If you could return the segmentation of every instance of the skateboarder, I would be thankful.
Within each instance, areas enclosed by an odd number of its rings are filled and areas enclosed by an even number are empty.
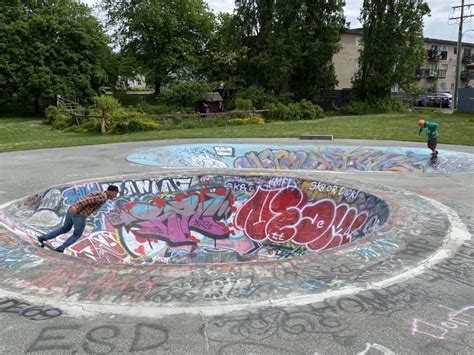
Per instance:
[[[116,197],[118,193],[118,187],[114,185],[110,185],[104,193],[104,191],[98,192],[93,192],[81,199],[75,202],[68,210],[63,226],[43,236],[37,237],[41,247],[44,247],[44,241],[53,239],[62,234],[69,232],[74,225],[74,231],[71,237],[66,240],[62,245],[55,249],[55,251],[63,253],[65,249],[77,241],[81,237],[85,227],[87,217],[97,211],[108,199],[112,199]]]
[[[423,131],[427,134],[428,138],[428,140],[427,144],[428,148],[432,150],[432,154],[431,154],[433,159],[437,158],[438,152],[436,149],[437,145],[437,140],[439,135],[438,130],[438,123],[426,121],[422,119],[418,121],[418,126],[420,126],[419,133],[418,132],[419,136]]]

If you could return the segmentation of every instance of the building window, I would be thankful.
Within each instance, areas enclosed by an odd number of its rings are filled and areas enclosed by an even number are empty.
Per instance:
[[[439,87],[441,92],[442,90],[442,92],[446,91],[446,83],[443,82],[439,84],[441,85]]]
[[[362,40],[361,37],[357,36],[356,39],[356,45],[357,47],[361,47],[362,46],[361,41]]]
[[[457,48],[455,45],[454,50],[454,54],[457,54]]]
[[[441,67],[442,70],[446,70],[447,72],[448,68],[448,64],[442,64]]]

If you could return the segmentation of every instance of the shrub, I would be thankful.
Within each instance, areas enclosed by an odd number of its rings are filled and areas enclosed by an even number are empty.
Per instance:
[[[270,105],[269,111],[267,116],[269,120],[287,121],[296,120],[311,120],[320,118],[324,117],[322,108],[306,100],[303,100],[298,103],[289,103],[287,106],[282,103],[278,103]]]
[[[75,118],[66,113],[59,108],[55,106],[50,106],[45,109],[46,123],[51,124],[54,129],[65,129],[72,126],[76,124]]]
[[[136,105],[136,109],[141,112],[149,114],[153,114],[160,115],[176,112],[176,109],[172,107],[165,105],[154,105],[146,103],[139,103],[141,104]]]
[[[384,113],[405,112],[406,109],[402,103],[398,100],[390,98],[383,98],[372,101],[358,101],[354,100],[340,110],[341,113],[351,115],[378,114]]]
[[[97,108],[106,113],[115,111],[116,110],[121,108],[121,104],[120,103],[117,99],[112,96],[106,95],[100,95],[102,96],[98,96],[94,97],[94,98]]]
[[[228,122],[229,125],[239,125],[258,124],[264,124],[265,122],[263,118],[259,116],[250,116],[252,117],[240,118],[230,119]]]
[[[163,126],[154,120],[150,118],[147,118],[143,119],[131,119],[128,125],[129,132],[150,131],[155,130],[159,130],[163,128]]]
[[[158,101],[161,105],[185,108],[190,107],[194,108],[197,102],[206,100],[209,93],[213,91],[215,86],[211,83],[199,82],[193,82],[189,83],[172,84],[158,96]]]
[[[324,110],[319,106],[314,104],[307,100],[302,99],[299,103],[299,107],[301,115],[303,120],[311,120],[320,118],[324,117]]]
[[[53,124],[56,119],[61,115],[63,115],[63,113],[58,107],[54,106],[49,106],[45,109],[45,113],[46,121],[48,124]]]
[[[56,129],[66,129],[70,127],[75,125],[76,123],[75,118],[70,115],[63,113],[59,113],[61,114],[57,115],[52,123],[52,127]]]
[[[132,132],[146,131],[163,129],[163,125],[157,122],[152,118],[141,112],[130,110],[123,109],[119,109],[109,114],[108,119],[108,128],[107,132],[114,134],[120,134]]]
[[[252,107],[252,102],[250,99],[236,98],[235,101],[235,106],[236,110],[250,110]]]
[[[283,121],[288,119],[290,111],[288,107],[288,106],[285,105],[281,103],[277,103],[275,104],[271,104],[267,115],[268,120]]]
[[[247,88],[236,93],[234,103],[236,109],[239,109],[237,103],[237,99],[246,99],[251,101],[255,108],[260,109],[264,107],[266,103],[271,103],[278,102],[274,94],[266,91],[262,88],[254,85]]]
[[[230,111],[227,113],[227,117],[230,118],[244,118],[249,116],[249,114],[248,110],[244,111],[234,110],[235,111]]]
[[[91,118],[91,119],[86,120],[80,124],[80,126],[75,129],[75,132],[82,133],[99,133],[101,132],[100,125],[99,121],[96,119]]]

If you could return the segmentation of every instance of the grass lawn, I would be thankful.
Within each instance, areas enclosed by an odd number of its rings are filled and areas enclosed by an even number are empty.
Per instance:
[[[29,117],[0,117],[0,152],[34,149],[61,147],[95,144],[181,138],[227,138],[260,137],[270,138],[285,137],[298,137],[302,134],[329,134],[338,139],[366,139],[412,141],[421,142],[426,141],[426,136],[418,136],[417,120],[421,118],[434,121],[440,124],[440,143],[467,145],[474,146],[474,114],[446,114],[437,112],[423,114],[419,113],[332,117],[313,121],[276,122],[263,125],[234,126],[196,129],[181,129],[166,131],[159,131],[117,135],[109,135],[68,133],[52,129],[39,118]]]

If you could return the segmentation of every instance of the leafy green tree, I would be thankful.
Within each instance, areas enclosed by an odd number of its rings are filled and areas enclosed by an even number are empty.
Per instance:
[[[389,96],[391,87],[398,84],[401,88],[410,88],[416,68],[422,64],[424,55],[423,36],[423,16],[429,14],[430,10],[426,2],[422,0],[382,0],[376,1],[364,0],[361,12],[360,20],[363,26],[362,41],[363,46],[360,52],[360,69],[353,85],[355,96],[361,100],[372,100]]]
[[[312,98],[323,87],[334,87],[336,80],[332,60],[333,55],[338,51],[339,47],[340,34],[345,22],[343,11],[344,0],[295,0],[291,1],[283,0],[236,0],[236,16],[240,45],[243,51],[239,65],[239,71],[248,85],[256,84],[268,90],[282,94],[293,92],[296,98]]]
[[[235,16],[228,13],[221,13],[217,16],[217,20],[205,53],[201,58],[201,62],[200,71],[203,78],[212,81],[224,81],[229,82],[229,79],[237,75],[237,65],[241,49],[237,41]]]
[[[106,66],[111,54],[108,44],[108,40],[98,20],[93,16],[89,7],[74,0],[3,0],[0,5],[0,106],[16,96],[20,100],[34,102],[34,109],[37,114],[42,107],[53,102],[57,94],[68,97],[89,100],[95,95],[100,85],[107,84],[107,73]]]
[[[118,100],[111,96],[107,96],[97,96],[94,98],[96,106],[100,111],[101,113],[99,120],[102,134],[106,134],[106,123],[107,115],[112,112],[121,108],[121,106]]]
[[[156,95],[160,93],[161,86],[175,76],[183,78],[191,78],[195,75],[200,63],[199,58],[206,51],[214,26],[214,15],[203,0],[101,0],[102,8],[108,13],[109,24],[116,28],[116,38],[123,52],[134,57],[141,67],[149,72],[147,80],[154,82]]]

